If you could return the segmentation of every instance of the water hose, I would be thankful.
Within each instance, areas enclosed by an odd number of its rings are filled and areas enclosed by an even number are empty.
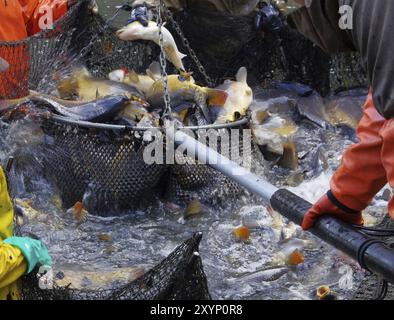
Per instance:
[[[254,194],[261,197],[264,202],[285,217],[299,225],[301,224],[305,213],[312,205],[308,202],[287,190],[277,188],[260,177],[251,173],[246,169],[242,167],[184,133],[180,131],[176,131],[172,137],[176,145],[185,148],[190,156],[202,161],[241,185]],[[394,283],[394,250],[390,248],[383,242],[372,238],[353,227],[339,220],[329,216],[323,216],[310,231],[316,236],[358,261],[363,268],[379,275],[390,283]]]

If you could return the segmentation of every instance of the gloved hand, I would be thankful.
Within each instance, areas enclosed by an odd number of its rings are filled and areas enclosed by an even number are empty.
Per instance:
[[[359,225],[363,225],[364,221],[363,220],[362,213],[351,209],[346,207],[338,201],[330,191],[320,199],[312,208],[308,210],[304,217],[302,225],[303,230],[308,230],[313,227],[316,222],[318,218],[324,215],[330,215],[335,217],[345,222],[352,224]]]
[[[49,255],[47,247],[40,241],[25,237],[10,237],[2,242],[13,246],[19,249],[23,254],[27,262],[27,273],[29,273],[37,266],[43,265],[48,266],[52,266],[52,260]]]
[[[138,6],[132,9],[129,20],[128,21],[129,24],[136,21],[140,22],[144,27],[147,27],[149,22],[149,12],[147,7],[143,5],[139,6]]]
[[[257,30],[261,30],[268,33],[274,33],[274,34],[279,32],[284,28],[286,24],[285,19],[278,8],[273,4],[263,3],[261,8],[257,14],[255,18],[255,27]]]

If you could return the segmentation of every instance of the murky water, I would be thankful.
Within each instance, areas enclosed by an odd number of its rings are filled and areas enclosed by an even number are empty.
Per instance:
[[[340,288],[339,282],[343,277],[346,269],[355,284],[363,277],[363,273],[355,263],[336,250],[297,228],[292,234],[293,239],[298,239],[294,245],[305,255],[305,262],[297,267],[292,267],[289,272],[278,280],[263,282],[261,280],[247,281],[238,280],[240,275],[274,265],[280,251],[285,247],[280,241],[283,226],[279,223],[279,227],[262,203],[252,197],[245,198],[241,201],[223,208],[209,208],[210,212],[185,221],[179,216],[165,210],[163,204],[158,202],[142,212],[134,212],[122,217],[102,218],[89,215],[87,221],[78,226],[74,217],[59,207],[58,195],[55,188],[48,183],[42,176],[45,172],[40,144],[45,137],[36,134],[36,127],[28,122],[17,122],[11,125],[2,123],[2,135],[1,144],[5,146],[0,152],[0,158],[3,164],[9,155],[17,156],[18,175],[14,175],[14,187],[17,197],[31,200],[33,208],[39,211],[37,215],[26,219],[21,232],[38,235],[47,245],[55,263],[55,272],[68,269],[100,270],[143,265],[147,267],[156,265],[169,254],[175,247],[198,231],[202,231],[204,235],[201,245],[201,253],[212,297],[221,299],[311,299],[314,291],[319,285],[329,285],[342,298],[351,298],[353,290]],[[304,135],[305,143],[314,149],[324,144],[329,166],[327,170],[316,175],[312,175],[304,181],[292,180],[290,189],[310,201],[316,201],[328,188],[329,178],[337,165],[343,149],[352,142],[339,130],[303,129],[300,123],[300,135]],[[263,164],[255,169],[277,186],[288,185],[289,178],[296,173]],[[236,241],[232,233],[233,229],[241,224],[244,218],[255,219],[261,226],[252,232],[250,239],[247,243]],[[385,201],[375,202],[374,214],[384,211]],[[113,241],[103,241],[99,239],[102,234],[108,235]],[[316,132],[326,138],[325,144],[320,138],[316,140]],[[4,136],[7,131],[12,134]],[[290,226],[285,223],[285,228]]]

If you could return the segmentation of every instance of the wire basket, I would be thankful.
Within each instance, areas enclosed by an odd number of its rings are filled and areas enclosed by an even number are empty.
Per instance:
[[[169,165],[164,157],[166,153],[165,135],[157,136],[153,134],[148,136],[153,140],[145,141],[144,136],[150,128],[143,128],[114,125],[97,124],[88,122],[76,122],[60,116],[56,116],[44,122],[43,127],[46,134],[53,139],[49,142],[61,152],[52,152],[50,157],[46,158],[48,173],[53,177],[59,189],[65,207],[70,207],[79,201],[83,201],[89,212],[99,215],[115,215],[138,208],[139,205],[165,191],[165,195],[169,200],[179,202],[186,202],[196,197],[195,192],[206,187],[225,187],[224,182],[234,185],[220,174],[216,173],[206,165],[195,164]],[[163,159],[148,165],[144,159],[144,152],[147,145],[157,141],[162,149]],[[218,126],[194,127],[184,128],[198,132],[202,128],[220,130],[229,130],[245,126],[249,122],[246,118],[235,122]]]

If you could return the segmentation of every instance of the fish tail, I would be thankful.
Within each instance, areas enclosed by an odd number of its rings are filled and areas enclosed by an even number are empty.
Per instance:
[[[180,52],[178,52],[178,56],[181,60],[187,57],[187,55]]]
[[[214,89],[207,88],[206,90],[208,97],[209,105],[212,106],[223,106],[226,102],[228,95],[225,91]]]

